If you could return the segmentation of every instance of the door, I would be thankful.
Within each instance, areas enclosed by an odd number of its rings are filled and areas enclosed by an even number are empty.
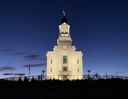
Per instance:
[[[63,75],[63,78],[61,79],[66,80],[68,79],[67,76],[68,75]]]

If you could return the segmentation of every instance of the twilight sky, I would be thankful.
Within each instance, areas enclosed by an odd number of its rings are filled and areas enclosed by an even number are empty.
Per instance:
[[[92,74],[97,72],[101,74],[105,74],[106,73],[116,75],[114,74],[123,75],[128,75],[128,2],[121,0],[1,0],[0,3],[0,78],[5,76],[1,74],[10,72],[17,73],[24,73],[28,74],[28,69],[27,67],[29,63],[32,66],[31,71],[31,75],[37,74],[41,74],[42,69],[45,69],[46,59],[46,52],[52,50],[54,45],[56,44],[59,33],[58,30],[58,25],[63,15],[61,10],[65,10],[68,21],[69,20],[71,27],[71,36],[73,40],[73,45],[75,45],[77,49],[82,51],[84,55],[84,73],[86,74],[88,69],[90,69]]]

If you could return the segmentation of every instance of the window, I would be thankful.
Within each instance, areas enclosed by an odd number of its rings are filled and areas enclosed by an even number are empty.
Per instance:
[[[79,59],[77,59],[77,64],[79,64]]]
[[[77,68],[77,72],[79,72],[79,68]]]
[[[63,71],[67,71],[67,67],[63,67]]]
[[[67,56],[63,56],[63,64],[67,64]]]
[[[63,75],[63,80],[67,80],[68,79],[67,75]]]
[[[52,73],[52,68],[50,70]]]
[[[51,65],[52,63],[52,58],[50,61]]]

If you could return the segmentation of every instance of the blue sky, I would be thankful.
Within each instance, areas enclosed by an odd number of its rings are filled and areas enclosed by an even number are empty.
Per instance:
[[[69,20],[71,27],[71,36],[73,40],[73,44],[76,46],[77,50],[81,50],[84,55],[84,73],[86,74],[89,68],[93,74],[97,72],[101,74],[105,74],[106,73],[111,74],[128,75],[128,27],[128,12],[127,14],[128,8],[128,1],[118,0],[68,0],[70,1],[62,0],[31,0],[14,0],[12,1],[8,0],[0,1],[0,2],[0,76],[3,77],[3,73],[11,72],[16,73],[22,72],[28,74],[28,68],[25,67],[25,65],[30,64],[37,64],[37,66],[31,68],[31,74],[41,74],[42,69],[46,69],[46,52],[53,49],[53,46],[56,45],[57,39],[59,34],[58,29],[58,25],[63,15],[61,10],[65,10],[67,19]],[[43,64],[39,66],[38,64]]]

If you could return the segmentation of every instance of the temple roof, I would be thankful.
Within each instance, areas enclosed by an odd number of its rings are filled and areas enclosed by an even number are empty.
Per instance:
[[[69,24],[69,22],[65,16],[63,16],[63,18],[61,20],[60,24],[64,23],[64,22],[68,24]]]

